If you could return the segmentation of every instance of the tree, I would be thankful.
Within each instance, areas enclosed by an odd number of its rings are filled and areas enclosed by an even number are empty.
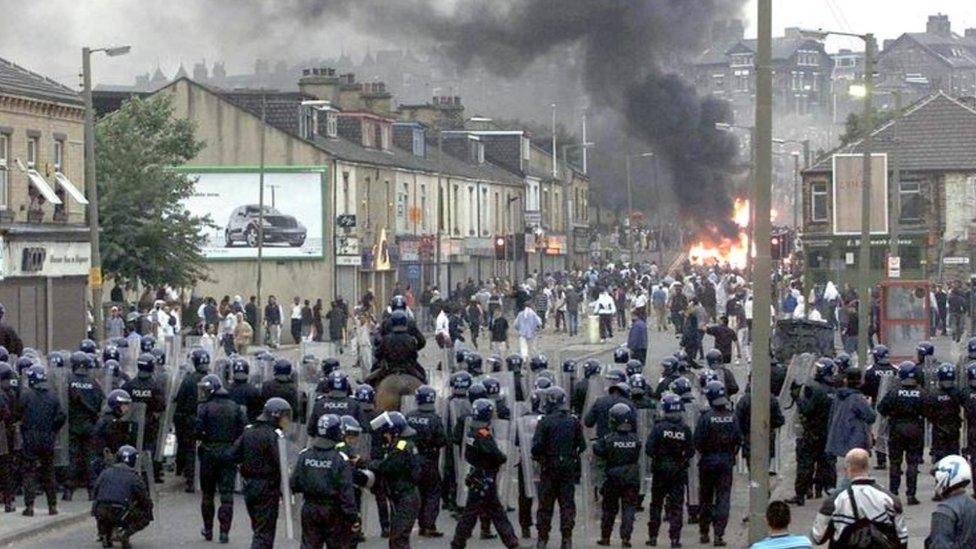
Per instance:
[[[134,98],[100,121],[96,128],[96,158],[103,267],[107,274],[122,283],[128,282],[186,287],[207,279],[208,269],[200,252],[204,241],[203,230],[213,225],[209,217],[192,216],[182,205],[182,201],[192,195],[195,182],[186,176],[169,170],[194,158],[205,144],[194,138],[194,125],[190,120],[174,118],[171,99],[162,93],[146,99]]]
[[[850,113],[845,121],[845,132],[840,137],[841,145],[847,145],[864,137],[865,133],[865,122],[862,114]],[[878,128],[895,117],[898,113],[893,110],[887,110],[881,111],[874,109],[872,115],[873,124],[872,131]]]

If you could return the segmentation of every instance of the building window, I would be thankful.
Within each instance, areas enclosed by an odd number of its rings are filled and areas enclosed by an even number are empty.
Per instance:
[[[473,187],[468,187],[468,204],[467,215],[469,223],[468,224],[468,232],[469,236],[473,236],[477,233],[475,229],[478,221],[476,217],[475,191]]]
[[[793,91],[799,91],[803,89],[803,76],[804,76],[802,71],[792,71],[792,84],[791,86]]]
[[[10,140],[9,135],[5,134],[0,134],[0,207],[6,208],[7,204],[8,174],[9,144]]]
[[[738,54],[731,54],[731,66],[752,66],[753,62],[752,59],[752,55],[748,53],[742,53]]]
[[[801,66],[819,66],[818,52],[808,51],[799,51],[797,54],[797,64]]]
[[[363,146],[372,148],[375,147],[375,132],[376,126],[371,122],[364,120],[363,123]]]
[[[333,138],[337,137],[337,113],[332,111],[328,111],[326,117],[326,132],[328,137]]]
[[[810,86],[811,91],[815,92],[819,91],[819,74],[815,72],[811,76],[811,88]]]
[[[351,212],[350,203],[350,195],[349,172],[345,170],[342,175],[343,179],[342,191],[343,193],[343,213],[347,214]]]
[[[485,160],[485,151],[483,143],[477,143],[476,148],[477,146],[477,163],[483,164]]]
[[[381,138],[381,149],[385,151],[390,150],[390,136],[391,126],[387,124],[380,124],[379,127]]]
[[[807,256],[807,266],[812,269],[825,269],[829,268],[830,260],[830,254],[828,250],[811,250]]]
[[[412,138],[413,154],[419,157],[425,157],[425,144],[424,133],[422,130],[416,129],[413,132]]]
[[[736,92],[748,92],[749,90],[750,70],[736,70],[734,73],[734,86]]]
[[[549,194],[549,189],[542,189],[542,202],[540,208],[541,210],[550,211]],[[551,221],[551,216],[550,219]]]
[[[453,197],[452,220],[451,225],[453,229],[453,234],[456,236],[460,236],[458,224],[459,210],[460,199],[459,194],[459,186],[455,184],[453,187]]]
[[[531,144],[528,138],[523,136],[521,139],[521,143],[522,159],[527,162],[530,158],[530,148]]]
[[[54,168],[56,172],[63,172],[63,156],[64,142],[60,140],[55,140],[54,143],[53,154],[53,158]]]
[[[316,123],[316,115],[313,107],[305,105],[301,107],[299,121],[300,123],[299,132],[302,138],[310,140],[314,138],[317,132]]]
[[[725,89],[725,74],[712,74],[712,87],[713,93],[724,93]]]
[[[27,144],[27,167],[31,169],[37,168],[36,167],[39,142],[37,137],[28,137]]]
[[[922,217],[922,201],[921,186],[919,182],[915,181],[901,181],[899,189],[899,201],[900,209],[899,222],[919,221]]]
[[[494,213],[493,217],[494,223],[493,225],[495,234],[501,232],[500,214],[500,193],[496,191],[494,194]]]
[[[811,222],[825,222],[828,220],[827,205],[828,207],[827,185],[825,182],[820,182],[811,184]]]
[[[427,220],[427,193],[425,184],[420,184],[420,214],[422,231],[426,234],[428,229]]]

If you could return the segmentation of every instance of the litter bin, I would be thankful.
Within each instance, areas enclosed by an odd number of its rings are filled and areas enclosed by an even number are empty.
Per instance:
[[[588,344],[596,344],[600,343],[599,317],[596,315],[588,315],[587,320],[587,329],[586,331]]]

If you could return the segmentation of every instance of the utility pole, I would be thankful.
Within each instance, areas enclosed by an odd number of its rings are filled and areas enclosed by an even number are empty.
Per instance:
[[[91,68],[90,59],[92,51],[87,46],[82,49],[84,117],[85,157],[85,164],[86,180],[89,204],[89,227],[91,251],[91,263],[89,277],[89,283],[91,288],[93,317],[96,341],[104,341],[104,327],[102,301],[102,292],[103,284],[101,266],[98,201],[94,149],[94,118],[91,87]]]
[[[890,221],[891,227],[889,245],[889,257],[894,258],[899,256],[899,246],[900,198],[900,180],[899,155],[900,144],[898,136],[900,126],[897,119],[901,114],[902,102],[902,95],[901,90],[895,90],[894,94],[895,104],[895,121],[892,126],[894,146],[889,148],[889,155],[891,162],[893,176],[892,187],[894,192],[893,209]]]
[[[264,216],[264,198],[265,154],[266,98],[266,94],[262,93],[261,102],[261,124],[259,140],[259,209],[256,290],[256,298],[257,304],[255,333],[257,342],[263,342],[263,308],[262,295]]]
[[[758,213],[754,217],[754,241],[765,243],[756,247],[756,255],[751,274],[754,295],[753,356],[751,385],[749,515],[749,542],[755,543],[766,535],[765,513],[769,495],[769,464],[770,348],[771,259],[769,246],[771,225],[769,213],[770,209],[772,172],[772,0],[758,0],[757,24],[758,28],[756,74],[756,107],[753,137],[757,138],[752,148],[755,156],[752,210]]]
[[[632,214],[633,209],[632,202],[632,190],[631,167],[631,155],[627,155],[625,163],[626,169],[627,208],[626,216],[625,218],[627,225],[627,233],[628,243],[631,255],[631,261],[633,261],[634,245],[633,247]]]
[[[800,180],[800,152],[795,152],[792,154],[794,162],[794,167],[793,210],[793,226],[795,230],[799,230],[799,221],[801,205]]]
[[[868,33],[863,36],[865,44],[864,87],[865,91],[863,117],[865,132],[863,143],[861,210],[861,235],[859,260],[860,292],[858,307],[858,364],[863,369],[867,363],[867,353],[869,342],[869,322],[872,305],[871,289],[872,291],[870,256],[870,241],[872,157],[873,106],[872,102],[874,59],[873,61],[874,34]]]

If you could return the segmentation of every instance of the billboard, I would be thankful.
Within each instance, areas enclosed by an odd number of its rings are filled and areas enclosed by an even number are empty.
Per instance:
[[[215,226],[205,229],[206,241],[201,253],[208,259],[249,259],[257,257],[258,247],[259,224],[262,217],[259,206],[260,180],[258,170],[247,168],[193,169],[180,170],[196,181],[193,195],[184,201],[185,208],[193,215],[208,215]],[[267,168],[264,175],[263,256],[268,259],[323,258],[324,215],[323,194],[324,170],[319,168],[299,169]]]
[[[859,154],[835,154],[833,158],[833,229],[835,234],[861,234],[861,204],[863,172],[863,156]],[[872,234],[887,234],[888,228],[887,154],[871,154],[870,206],[871,204],[870,230]]]

